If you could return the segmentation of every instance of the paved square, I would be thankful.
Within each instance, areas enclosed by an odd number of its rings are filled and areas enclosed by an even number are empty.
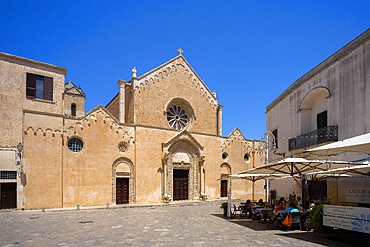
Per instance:
[[[133,207],[109,208],[111,209],[45,211],[0,211],[0,221],[2,226],[0,233],[0,246],[301,246],[334,246],[345,247],[349,245],[327,239],[321,235],[303,231],[290,231],[286,232],[276,229],[268,229],[266,225],[246,219],[227,219],[221,216],[222,211],[219,207],[219,203],[187,203],[179,204]]]

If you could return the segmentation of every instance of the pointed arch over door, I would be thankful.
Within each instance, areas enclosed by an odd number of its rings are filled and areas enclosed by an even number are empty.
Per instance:
[[[204,188],[204,171],[203,167],[204,161],[203,148],[194,138],[190,133],[185,130],[174,137],[165,143],[162,144],[163,151],[162,168],[162,200],[165,202],[169,202],[175,200],[193,200],[206,199]]]
[[[129,159],[123,157],[118,159],[113,163],[112,170],[112,203],[116,204],[131,203],[136,203],[135,180],[135,168],[133,164]]]

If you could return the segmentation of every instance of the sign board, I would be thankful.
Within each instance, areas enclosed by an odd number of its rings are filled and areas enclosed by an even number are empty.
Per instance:
[[[364,188],[346,188],[345,193],[346,202],[347,201],[352,202],[356,202],[361,203],[370,202],[370,189]]]
[[[363,203],[370,203],[370,179],[366,178],[359,178],[353,179],[349,178],[349,179],[338,180],[338,201],[342,202]]]
[[[324,205],[323,214],[323,225],[333,227],[354,231],[359,232],[370,234],[370,208],[357,207],[353,207],[333,205]]]

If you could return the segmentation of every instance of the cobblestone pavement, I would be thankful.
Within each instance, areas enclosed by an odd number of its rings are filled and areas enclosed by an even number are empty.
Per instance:
[[[0,211],[0,246],[130,246],[271,246],[330,246],[343,247],[350,246],[343,243],[328,239],[321,235],[303,231],[282,231],[278,229],[268,229],[266,225],[247,219],[226,219],[221,214],[220,203],[189,203],[185,204],[173,204],[166,206],[124,207],[118,208],[86,210],[56,210],[43,212],[39,211]]]

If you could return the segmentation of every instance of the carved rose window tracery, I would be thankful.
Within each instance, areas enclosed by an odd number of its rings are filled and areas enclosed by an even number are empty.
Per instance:
[[[185,129],[190,130],[196,118],[195,115],[194,110],[190,103],[186,100],[182,98],[174,98],[167,102],[167,103],[164,109],[164,115],[167,122],[170,127],[176,130],[181,130]]]
[[[185,128],[188,122],[188,116],[185,111],[184,109],[183,109],[179,106],[172,106],[174,107],[170,107],[166,114],[167,116],[167,120],[170,126],[174,128],[175,129],[180,130]]]

